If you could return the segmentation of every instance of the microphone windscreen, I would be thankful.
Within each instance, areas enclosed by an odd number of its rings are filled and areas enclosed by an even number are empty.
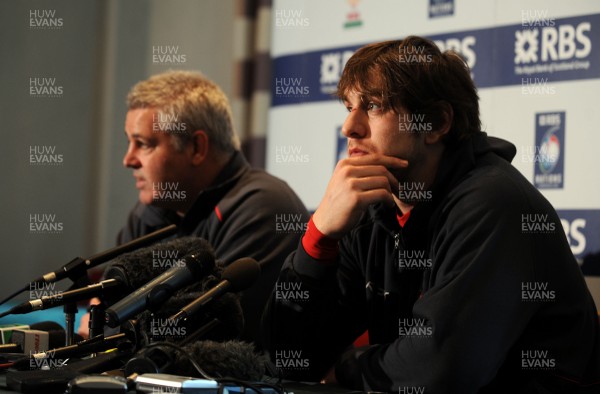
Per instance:
[[[196,313],[188,317],[187,321],[174,323],[167,320],[187,305],[218,284],[220,280],[217,273],[205,276],[202,280],[179,291],[159,308],[153,312],[146,311],[139,315],[138,321],[140,332],[147,342],[154,342],[164,340],[180,341],[185,339],[213,318],[219,319],[220,323],[218,327],[209,331],[199,339],[209,339],[217,341],[221,341],[239,338],[244,328],[244,321],[243,312],[237,295],[229,293],[213,300],[203,309],[202,313]],[[219,262],[216,271],[220,271],[223,263]]]
[[[209,263],[214,262],[216,258],[212,247],[206,240],[196,237],[181,237],[165,242],[156,243],[149,247],[139,249],[129,253],[124,254],[114,259],[112,263],[105,272],[105,278],[110,279],[114,278],[122,281],[127,288],[128,293],[132,292],[171,268],[178,265],[187,256],[193,254],[197,256],[197,260]],[[112,304],[117,301],[113,298],[107,298],[108,303]]]
[[[260,381],[265,373],[265,364],[266,358],[264,354],[255,352],[254,345],[246,342],[234,340],[225,342],[203,341],[198,341],[183,347],[188,353],[193,355],[195,361],[212,377],[230,377],[243,380],[256,381]],[[175,362],[174,369],[186,375],[188,373],[198,375],[192,365],[183,358],[179,357]]]
[[[247,289],[257,281],[260,275],[260,265],[253,258],[245,257],[247,258],[242,258],[235,261],[229,265],[223,270],[222,279],[230,281],[230,291],[235,292]]]
[[[250,381],[261,381],[265,372],[265,367],[267,359],[264,354],[256,352],[253,344],[236,340],[221,342],[202,340],[182,346],[183,350],[210,376],[216,378],[226,377]],[[188,359],[176,350],[170,347],[159,345],[148,350],[143,349],[137,353],[135,358],[130,361],[125,368],[126,373],[130,374],[134,372],[141,373],[148,373],[147,367],[153,365],[163,369],[154,372],[174,374],[182,376],[203,377],[194,367]],[[146,358],[150,359],[146,363],[142,362]]]

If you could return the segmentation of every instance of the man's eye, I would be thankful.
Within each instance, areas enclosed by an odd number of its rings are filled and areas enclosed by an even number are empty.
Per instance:
[[[372,112],[376,112],[381,110],[381,106],[378,104],[373,102],[369,102],[367,106],[367,110]]]
[[[149,145],[144,142],[139,140],[136,140],[135,142],[135,146],[138,148],[147,148],[148,146]]]

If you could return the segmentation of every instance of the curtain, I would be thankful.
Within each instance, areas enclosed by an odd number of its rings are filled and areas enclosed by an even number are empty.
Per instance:
[[[234,27],[234,55],[236,60],[233,106],[237,129],[242,142],[242,149],[251,165],[257,167],[264,168],[265,164],[266,138],[268,114],[271,97],[271,66],[270,49],[271,27],[271,0],[237,0]]]

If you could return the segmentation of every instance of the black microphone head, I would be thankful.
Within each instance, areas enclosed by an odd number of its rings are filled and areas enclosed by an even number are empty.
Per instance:
[[[170,241],[157,243],[149,247],[140,249],[120,256],[114,259],[112,264],[107,269],[104,275],[106,279],[117,279],[123,282],[127,289],[125,293],[117,297],[106,298],[109,305],[114,304],[117,300],[139,288],[169,269],[181,264],[184,259],[195,276],[199,277],[201,274],[197,269],[209,271],[214,267],[215,256],[213,248],[206,240],[196,237],[182,237]],[[200,262],[203,264],[189,264],[192,262]]]
[[[255,352],[254,345],[249,343],[235,340],[223,342],[217,342],[206,340],[195,342],[184,346],[184,349],[193,355],[195,360],[204,370],[209,375],[215,377],[232,377],[238,379],[250,381],[260,381],[265,373],[265,362],[266,358],[264,354]],[[179,357],[176,361],[173,367],[176,373],[182,373],[186,372],[198,376],[198,374],[190,363],[186,362],[185,358]]]
[[[247,289],[257,281],[260,275],[260,265],[253,258],[246,257],[237,260],[228,265],[222,272],[221,279],[230,281],[230,291],[235,292]]]
[[[244,327],[244,318],[238,295],[227,293],[211,302],[204,308],[202,313],[193,314],[184,322],[168,322],[168,318],[174,315],[187,305],[215,286],[221,281],[219,273],[222,269],[222,263],[218,262],[214,273],[203,277],[200,281],[180,290],[161,306],[152,312],[146,311],[139,315],[138,321],[142,336],[146,338],[146,343],[167,340],[180,341],[185,339],[213,318],[218,319],[221,323],[215,328],[206,333],[201,339],[209,339],[217,341],[236,339],[240,337]]]
[[[58,331],[62,330],[64,334],[64,328],[58,323],[54,321],[44,321],[40,322],[34,323],[30,325],[30,329],[34,329],[38,330],[47,331],[58,330]]]
[[[210,253],[206,250],[200,250],[188,255],[179,263],[184,263],[192,273],[193,276],[198,280],[199,280],[208,275],[214,273],[216,268],[215,259],[214,253]]]

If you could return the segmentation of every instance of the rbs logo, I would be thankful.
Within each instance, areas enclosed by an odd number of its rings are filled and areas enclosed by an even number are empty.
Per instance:
[[[589,22],[583,22],[575,26],[568,24],[544,27],[540,29],[536,28],[515,31],[515,56],[514,60],[515,64],[523,64],[552,61],[571,59],[573,58],[580,59],[587,57],[590,53],[592,48],[592,43],[589,36],[591,25]]]
[[[325,53],[321,55],[320,79],[321,89],[321,93],[326,94],[333,94],[337,89],[337,84],[341,76],[344,67],[349,58],[353,55],[353,51],[346,50],[342,52],[341,51]]]
[[[574,219],[570,222],[566,219],[561,218],[560,220],[570,245],[572,253],[575,255],[578,255],[584,252],[586,248],[586,239],[585,235],[582,231],[586,226],[586,219],[582,218],[578,218]]]
[[[476,43],[476,38],[473,36],[465,36],[462,40],[457,38],[449,38],[445,40],[435,40],[434,42],[442,52],[449,50],[455,51],[463,56],[466,62],[470,69],[474,69],[473,68],[476,62],[476,54],[473,48]]]

